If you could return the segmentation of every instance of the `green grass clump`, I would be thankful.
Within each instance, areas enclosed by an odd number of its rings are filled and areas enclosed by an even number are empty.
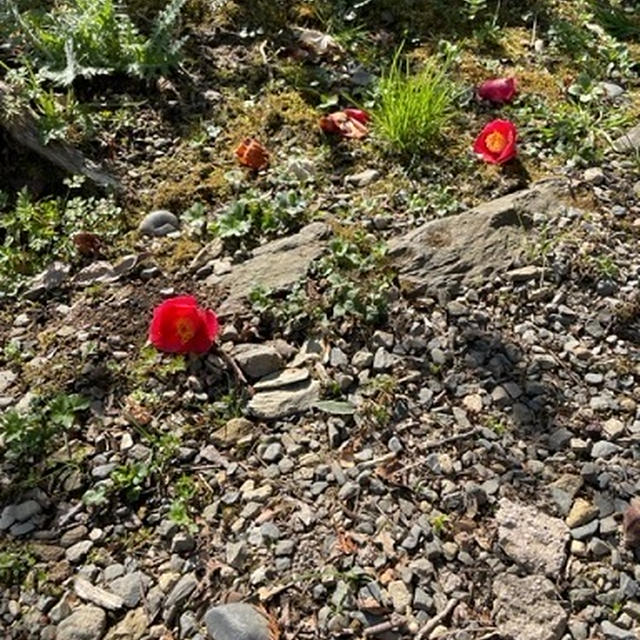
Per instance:
[[[404,153],[414,154],[430,150],[441,136],[444,128],[455,114],[454,103],[456,92],[455,85],[448,79],[449,63],[435,57],[428,60],[418,73],[411,73],[408,60],[400,61],[400,49],[396,54],[389,69],[381,78],[378,89],[378,100],[372,114],[376,131],[394,150]]]

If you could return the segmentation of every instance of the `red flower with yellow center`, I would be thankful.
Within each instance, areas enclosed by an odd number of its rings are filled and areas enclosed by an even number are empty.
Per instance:
[[[511,122],[507,120],[496,119],[486,125],[477,138],[474,143],[473,148],[475,152],[481,155],[482,159],[489,163],[496,164],[503,164],[516,156],[517,152],[516,146],[517,132],[515,125]]]
[[[154,309],[152,321],[149,330],[149,339],[154,346],[160,350],[172,353],[204,353],[210,349],[218,331],[218,321],[214,312],[200,308],[193,296],[178,296],[166,300]]]

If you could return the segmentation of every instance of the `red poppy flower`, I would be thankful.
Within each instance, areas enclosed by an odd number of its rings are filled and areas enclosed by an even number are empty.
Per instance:
[[[513,76],[509,78],[499,78],[488,80],[479,85],[477,89],[477,93],[480,98],[497,103],[510,102],[516,93],[516,80]]]
[[[516,156],[517,152],[516,146],[517,132],[515,125],[511,122],[507,120],[496,119],[487,124],[483,129],[475,141],[472,149],[477,153],[481,155],[482,159],[489,163],[496,164],[503,164]]]
[[[218,322],[216,314],[212,311],[198,307],[196,299],[191,296],[178,296],[166,300],[154,309],[149,331],[149,340],[159,350],[171,353],[193,353],[202,354],[209,350],[212,345],[218,330]]]
[[[367,135],[368,129],[365,123],[369,120],[369,115],[365,112],[359,109],[346,109],[322,117],[319,124],[324,132],[338,134],[346,138],[362,138]]]

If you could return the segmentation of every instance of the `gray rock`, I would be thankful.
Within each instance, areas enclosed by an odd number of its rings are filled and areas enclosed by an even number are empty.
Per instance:
[[[193,536],[185,532],[180,532],[173,537],[171,543],[171,551],[178,554],[189,553],[195,549],[196,543]]]
[[[561,519],[549,516],[534,507],[517,504],[504,498],[500,502],[496,518],[499,525],[498,536],[500,546],[510,558],[531,572],[542,572],[550,576],[557,576],[564,566],[567,555],[566,547],[569,539],[569,530]]]
[[[228,292],[227,302],[236,301],[245,297],[258,285],[273,291],[289,290],[293,284],[305,277],[310,264],[321,256],[325,249],[325,240],[330,234],[329,226],[319,222],[313,222],[302,229],[297,234],[267,243],[254,250],[252,258],[238,265],[234,265],[231,272],[220,277],[212,276],[206,280],[207,284],[218,285]],[[225,309],[223,304],[221,311]]]
[[[236,569],[241,570],[246,562],[247,556],[247,545],[243,540],[235,542],[227,542],[226,549],[226,563]]]
[[[590,167],[584,171],[583,176],[583,180],[591,184],[598,185],[602,184],[604,182],[605,178],[602,168],[598,167]]]
[[[493,581],[493,591],[496,597],[494,604],[494,618],[500,634],[520,640],[560,640],[566,627],[567,614],[555,599],[555,589],[553,583],[545,577],[537,575],[522,578],[509,574],[501,574]]]
[[[600,458],[607,458],[618,452],[622,450],[620,446],[610,442],[603,440],[595,442],[591,450],[591,457],[595,459]]]
[[[81,562],[86,556],[93,546],[93,542],[90,540],[82,540],[74,544],[67,549],[66,548],[65,555],[67,560],[73,564]]]
[[[396,356],[390,353],[383,347],[379,347],[376,351],[374,356],[373,363],[373,369],[376,371],[384,371],[390,369],[394,364],[396,360]]]
[[[614,624],[607,620],[606,620],[601,623],[600,628],[606,639],[619,640],[637,640],[637,634],[632,630],[624,629]]]
[[[24,297],[30,300],[35,299],[47,292],[58,288],[65,284],[69,278],[71,268],[68,264],[58,261],[54,261],[41,272],[33,278],[29,284],[27,291],[24,293]]]
[[[302,368],[288,368],[281,371],[273,373],[263,377],[253,385],[255,390],[261,391],[280,388],[303,382],[310,377],[309,370]]]
[[[613,146],[615,150],[622,153],[625,152],[629,152],[640,149],[640,124],[634,127],[618,138],[614,141]]]
[[[145,235],[160,237],[179,230],[180,223],[177,217],[171,212],[167,210],[155,210],[146,215],[140,223],[138,227],[139,232]]]
[[[123,598],[116,594],[91,584],[88,579],[79,575],[74,579],[74,590],[78,597],[94,604],[103,609],[107,609],[112,611],[116,611],[124,606]]]
[[[279,353],[273,346],[264,344],[242,344],[236,346],[233,351],[233,355],[238,365],[246,376],[254,380],[258,380],[283,368],[284,364],[282,357]]]
[[[8,369],[0,370],[0,393],[3,393],[7,388],[11,386],[16,379],[18,374]]]
[[[149,617],[144,608],[141,607],[137,609],[129,611],[125,617],[117,624],[110,628],[104,640],[141,640],[146,633],[149,627]]]
[[[368,169],[359,173],[347,175],[344,180],[345,184],[352,184],[356,186],[361,187],[365,186],[371,183],[375,180],[380,176],[380,172],[375,169]]]
[[[143,594],[145,586],[144,576],[141,572],[137,571],[113,580],[109,586],[111,591],[122,598],[124,606],[130,609],[135,608],[139,603]]]
[[[283,453],[283,448],[281,444],[277,442],[275,442],[268,445],[264,451],[262,455],[263,460],[267,462],[276,462],[282,457]]]
[[[40,513],[42,509],[39,503],[34,500],[28,500],[15,506],[14,514],[16,521],[23,522],[27,520]]]
[[[246,407],[251,416],[262,419],[278,419],[302,413],[308,410],[319,400],[321,387],[317,381],[313,380],[308,381],[277,390],[272,390],[256,393]]]
[[[182,605],[196,588],[198,583],[197,579],[194,574],[190,573],[181,577],[170,592],[165,602],[165,609],[170,609]]]
[[[514,193],[482,205],[462,214],[431,221],[390,242],[390,254],[398,270],[401,283],[414,293],[433,292],[443,289],[455,294],[462,283],[480,283],[488,280],[493,274],[508,270],[516,260],[525,255],[527,242],[527,229],[530,225],[533,214],[560,212],[563,208],[562,199],[569,197],[568,184],[565,180],[551,179],[534,184],[530,189]]]
[[[79,271],[73,278],[73,284],[80,286],[89,286],[98,283],[111,281],[116,277],[116,273],[112,265],[107,261],[96,261]]]
[[[210,640],[269,640],[270,636],[268,620],[260,611],[251,605],[240,603],[233,603],[214,607],[208,610],[204,617],[204,621]]]
[[[107,619],[106,614],[102,609],[91,605],[86,605],[78,608],[58,625],[57,630],[56,640],[101,640],[105,632]]]
[[[15,509],[16,511],[16,505],[8,505],[4,507],[0,516],[0,531],[5,531],[13,525],[16,520]]]

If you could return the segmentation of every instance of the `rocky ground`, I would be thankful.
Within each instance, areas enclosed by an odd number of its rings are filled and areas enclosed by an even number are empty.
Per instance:
[[[396,277],[387,325],[366,336],[343,339],[310,338],[302,343],[261,339],[259,318],[249,312],[223,314],[243,297],[242,277],[271,283],[281,271],[266,269],[261,256],[295,274],[325,249],[327,230],[317,222],[287,244],[277,241],[217,277],[220,259],[213,259],[206,286],[234,287],[223,305],[219,352],[160,371],[160,360],[132,364],[155,296],[183,287],[148,260],[118,273],[82,275],[36,290],[34,300],[7,311],[5,336],[32,357],[2,371],[2,405],[25,404],[30,369],[65,376],[61,347],[84,363],[76,388],[94,398],[81,432],[74,432],[36,489],[14,491],[14,500],[2,509],[0,525],[8,545],[27,549],[29,579],[5,591],[0,606],[5,638],[200,638],[231,639],[339,637],[577,639],[638,637],[640,574],[633,550],[625,547],[621,517],[640,488],[640,414],[638,192],[629,161],[622,154],[578,176],[560,177],[393,238],[390,249]],[[226,398],[227,421],[206,418],[211,386],[232,372],[221,352],[232,358],[248,381],[245,408],[239,398]],[[144,393],[123,396],[114,382],[129,375],[142,376]],[[119,324],[116,311],[131,304],[141,310],[132,327]],[[596,260],[604,243],[615,272]],[[167,486],[162,477],[169,470],[184,486]],[[10,464],[2,468],[5,485],[17,477]],[[341,400],[321,400],[335,388],[343,392]],[[113,477],[117,468],[139,477]],[[186,506],[181,522],[175,504]],[[543,230],[554,228],[548,244]]]
[[[640,491],[640,127],[631,128],[592,163],[549,153],[525,127],[531,94],[514,107],[525,135],[521,164],[494,171],[478,165],[469,152],[470,133],[461,133],[460,157],[430,159],[410,169],[371,146],[321,142],[316,110],[279,83],[276,47],[262,50],[256,34],[223,31],[194,37],[208,63],[258,86],[277,79],[253,104],[236,85],[202,91],[194,108],[223,108],[228,130],[208,132],[205,142],[173,133],[162,109],[146,105],[140,121],[114,131],[122,152],[109,164],[122,186],[121,205],[141,214],[123,233],[71,261],[59,258],[0,302],[0,406],[3,412],[0,475],[0,636],[9,640],[260,640],[334,638],[493,640],[629,640],[640,638],[640,507],[631,504]],[[145,342],[153,308],[168,296],[188,293],[219,314],[221,329],[215,347],[203,357],[162,355]],[[225,214],[219,207],[242,197],[277,202],[285,190],[290,221],[273,233],[254,228],[241,239],[202,232],[209,219]],[[257,175],[240,172],[226,156],[232,135],[252,128],[254,120],[271,134],[272,168]],[[345,55],[314,68],[355,91],[365,72]],[[542,51],[534,42],[519,58],[507,48],[527,84],[527,64]],[[627,96],[604,105],[611,112],[638,97],[631,80]],[[176,111],[175,87],[164,85],[159,102]],[[185,208],[202,200],[216,216]],[[463,118],[487,119],[482,105]],[[216,56],[205,46],[217,37]]]

